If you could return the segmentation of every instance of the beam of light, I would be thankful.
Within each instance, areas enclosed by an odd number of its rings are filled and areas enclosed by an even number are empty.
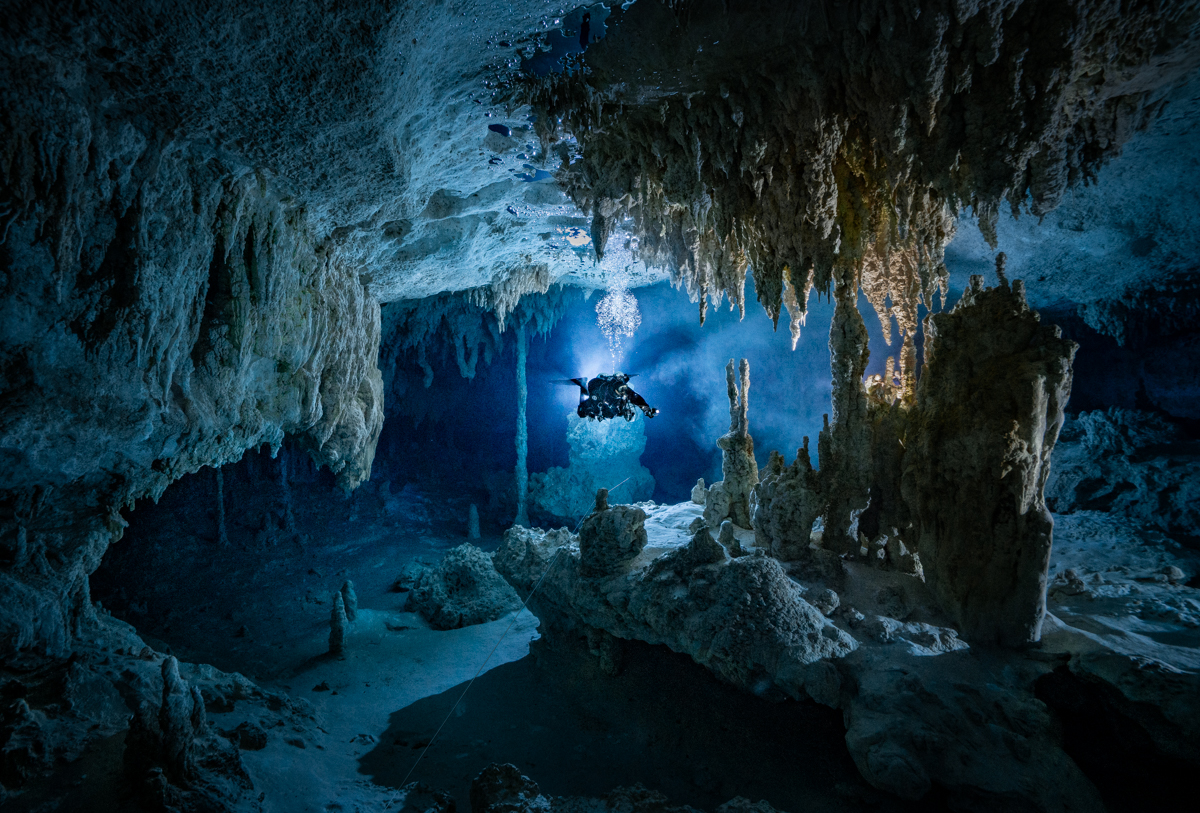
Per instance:
[[[628,289],[628,281],[624,275],[616,276],[608,292],[596,305],[597,321],[601,331],[608,341],[614,373],[622,354],[622,345],[624,340],[633,336],[641,323],[641,316],[636,299]]]

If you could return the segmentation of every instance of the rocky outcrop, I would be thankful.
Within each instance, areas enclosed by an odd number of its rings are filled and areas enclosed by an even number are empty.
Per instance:
[[[382,419],[382,384],[375,361],[380,312],[353,272],[320,255],[294,214],[253,175],[213,160],[200,163],[185,147],[156,145],[126,131],[106,132],[98,121],[55,147],[71,156],[97,152],[93,162],[59,166],[57,186],[27,188],[30,199],[9,224],[6,244],[13,282],[24,281],[5,298],[0,357],[7,383],[0,444],[7,451],[0,472],[0,639],[9,655],[20,649],[64,653],[76,626],[87,621],[86,578],[125,524],[117,512],[141,498],[156,497],[181,474],[239,458],[245,449],[267,442],[277,448],[288,433],[350,488],[368,476]],[[58,194],[70,195],[73,234],[83,235],[76,249],[35,237],[56,207],[69,205]]]
[[[489,764],[472,782],[470,791],[471,813],[703,813],[692,806],[670,804],[666,796],[639,785],[617,788],[598,798],[546,796],[535,781],[524,775],[513,764]],[[737,797],[715,808],[715,813],[779,813],[765,801],[752,802],[742,797]]]
[[[494,568],[491,555],[470,544],[463,544],[449,551],[437,565],[422,572],[415,580],[408,601],[408,609],[422,615],[434,629],[447,630],[493,621],[510,612],[520,609],[522,601]]]
[[[1071,364],[1076,347],[1054,327],[1043,325],[1027,305],[1021,282],[985,289],[979,276],[951,312],[928,318],[925,370],[918,386],[914,425],[908,435],[902,488],[917,525],[918,548],[926,579],[943,608],[955,619],[968,640],[995,641],[1012,645],[1038,640],[1044,611],[1053,519],[1045,505],[1043,492],[1071,384]]]
[[[495,559],[497,568],[523,593],[541,582],[532,602],[553,642],[563,630],[584,634],[603,668],[619,661],[620,639],[639,639],[686,653],[726,681],[757,693],[781,692],[843,710],[846,723],[846,744],[863,777],[874,787],[908,799],[922,799],[936,786],[954,807],[1022,811],[1089,811],[1103,808],[1097,790],[1063,748],[1051,710],[1034,695],[1033,683],[1054,668],[1055,662],[999,650],[975,651],[948,625],[928,587],[913,575],[876,568],[865,562],[838,558],[828,578],[799,563],[782,565],[759,549],[733,559],[704,527],[688,532],[700,509],[689,503],[647,510],[648,541],[640,554],[606,574],[584,573],[575,537],[565,529],[549,533],[522,528],[510,529]]]
[[[589,575],[602,576],[618,572],[639,554],[646,545],[647,535],[644,525],[646,517],[645,511],[640,508],[625,505],[607,506],[607,493],[601,490],[605,503],[598,494],[595,512],[583,521],[579,529],[579,547],[581,572]]]
[[[61,92],[56,57],[41,44],[16,68],[6,60],[4,74],[37,87],[5,110],[4,171],[4,318],[0,320],[0,362],[6,390],[0,420],[0,644],[7,658],[22,650],[64,654],[80,624],[89,621],[86,578],[125,524],[118,512],[142,498],[155,498],[180,475],[239,458],[246,449],[291,435],[349,489],[368,476],[382,417],[382,385],[376,362],[380,311],[352,268],[319,250],[308,222],[269,177],[145,121],[136,125],[96,108],[105,96],[84,70],[78,94]]]
[[[613,636],[663,644],[692,658],[731,683],[750,690],[765,677],[801,694],[807,665],[822,659],[843,657],[855,649],[855,642],[801,597],[801,591],[774,559],[759,554],[732,559],[706,529],[701,528],[684,544],[675,543],[668,549],[617,564],[604,573],[585,568],[580,550],[581,541],[569,533],[510,528],[495,559],[498,570],[522,593],[530,592],[541,579],[537,604],[572,623],[603,630]],[[600,526],[597,531],[607,534],[617,530]],[[619,547],[614,539],[604,546],[612,550]]]
[[[853,688],[844,692],[841,702],[845,708],[847,745],[862,776],[874,786],[908,799],[922,799],[936,782],[954,801],[951,807],[963,809],[1066,811],[1093,811],[1105,809],[1099,793],[1062,748],[1051,712],[1019,681],[997,680],[986,662],[952,655],[895,660],[874,651],[850,668],[854,676]]]
[[[490,764],[472,780],[470,790],[470,813],[549,813],[551,806],[549,799],[543,795],[537,783],[520,773],[516,766],[509,764]]]

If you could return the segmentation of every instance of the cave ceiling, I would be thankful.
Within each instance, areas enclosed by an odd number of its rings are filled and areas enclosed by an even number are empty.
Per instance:
[[[119,164],[176,150],[268,189],[321,252],[356,270],[372,296],[384,302],[472,289],[480,304],[507,312],[521,295],[563,280],[594,288],[627,271],[635,285],[671,276],[694,295],[741,304],[744,275],[753,272],[759,299],[773,318],[789,303],[795,325],[809,286],[825,288],[838,268],[861,274],[876,306],[929,294],[943,283],[942,250],[955,233],[955,215],[969,209],[992,239],[1003,202],[1041,217],[1097,172],[1136,130],[1155,120],[1171,87],[1197,64],[1195,4],[928,2],[829,4],[687,2],[604,4],[521,2],[290,4],[251,8],[224,3],[135,6],[102,3],[79,15],[50,15],[37,3],[19,4],[10,16],[25,25],[9,32],[7,126],[16,134],[7,151],[9,212],[39,205],[38,178],[61,170],[70,150]],[[569,69],[530,79],[527,60],[572,40],[587,7],[596,19],[587,53],[568,54]],[[596,243],[610,255],[595,263]],[[983,246],[972,229],[971,252]]]
[[[500,100],[534,41],[563,28],[581,3],[524,1],[513,3],[292,3],[250,7],[234,3],[98,4],[77,14],[54,14],[38,3],[20,3],[6,15],[23,23],[5,32],[6,128],[13,134],[5,154],[11,213],[45,206],[47,178],[67,170],[66,163],[112,162],[111,174],[145,168],[147,156],[184,152],[193,164],[220,163],[233,178],[248,178],[278,199],[290,220],[301,223],[317,250],[354,269],[378,301],[419,298],[447,291],[484,288],[485,304],[504,308],[521,294],[563,278],[587,285],[612,268],[595,266],[587,242],[587,221],[553,181],[532,134],[527,107]],[[662,278],[634,268],[635,282]],[[114,195],[113,209],[129,206]]]

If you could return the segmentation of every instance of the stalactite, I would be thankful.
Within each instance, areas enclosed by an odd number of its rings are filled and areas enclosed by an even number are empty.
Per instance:
[[[527,455],[528,449],[528,432],[526,412],[527,396],[526,364],[527,358],[527,340],[525,324],[521,323],[516,327],[517,349],[516,374],[517,378],[517,412],[516,445],[517,460],[515,472],[517,499],[517,514],[513,524],[528,526],[529,522],[527,509],[528,483]]]

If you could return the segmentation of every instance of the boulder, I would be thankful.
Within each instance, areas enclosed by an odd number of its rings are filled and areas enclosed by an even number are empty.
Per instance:
[[[597,511],[587,518],[580,527],[579,538],[581,569],[589,575],[598,576],[607,575],[618,571],[623,564],[636,557],[646,545],[647,535],[644,526],[647,514],[640,508],[624,505],[618,505]]]
[[[408,607],[423,616],[434,629],[443,630],[454,629],[495,620],[520,608],[523,602],[493,567],[491,555],[470,544],[463,544],[449,551],[438,565],[423,572],[417,579],[411,592]]]

